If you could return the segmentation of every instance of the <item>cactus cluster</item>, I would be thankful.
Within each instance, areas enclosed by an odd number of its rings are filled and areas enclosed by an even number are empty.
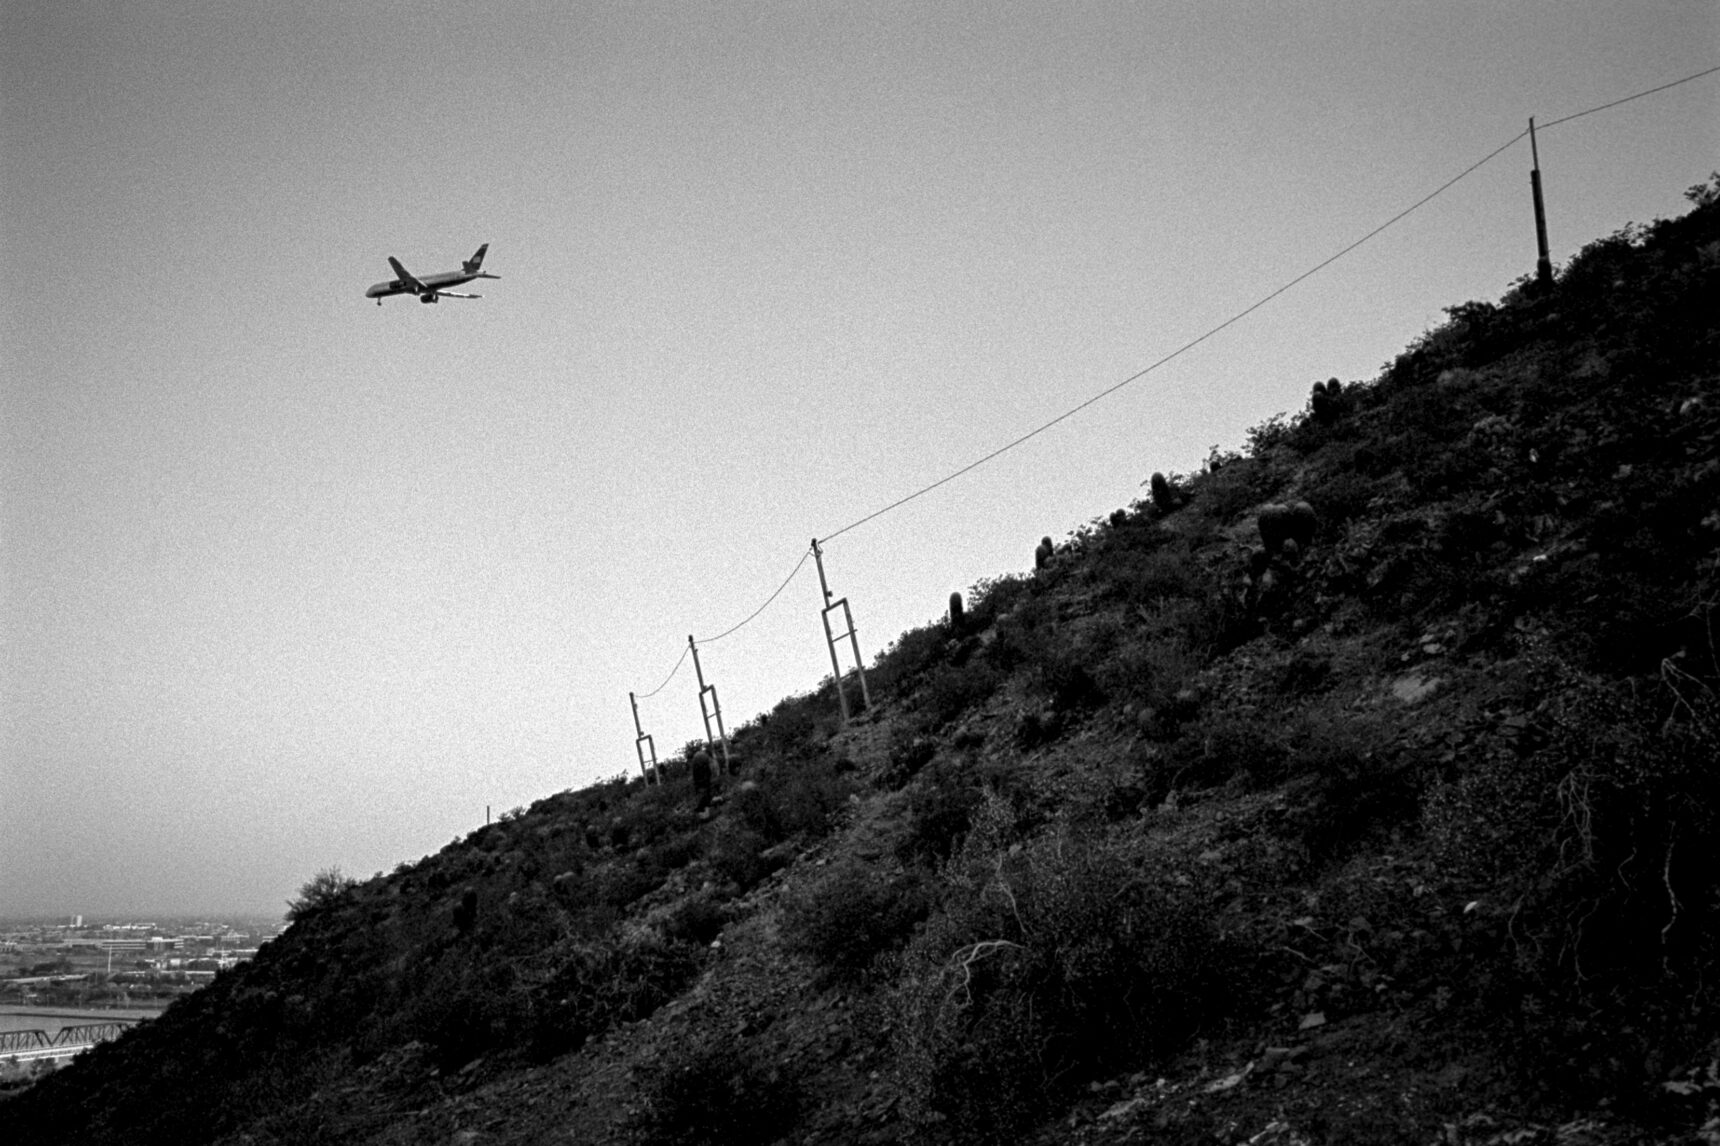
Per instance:
[[[1323,383],[1317,381],[1313,386],[1309,403],[1310,412],[1314,420],[1322,424],[1327,424],[1336,420],[1343,414],[1347,405],[1347,396],[1343,386],[1338,378],[1334,377]]]
[[[1035,570],[1041,570],[1047,567],[1054,552],[1054,548],[1049,535],[1042,538],[1035,550]]]
[[[1294,557],[1311,543],[1318,526],[1318,518],[1311,505],[1304,500],[1289,504],[1267,504],[1258,513],[1257,524],[1263,545],[1268,556],[1284,552],[1286,556]],[[1287,544],[1295,547],[1286,552]]]
[[[1262,617],[1275,613],[1283,607],[1292,588],[1299,578],[1299,566],[1303,551],[1311,544],[1318,527],[1318,518],[1311,505],[1303,500],[1288,504],[1270,504],[1262,506],[1256,518],[1263,548],[1249,553],[1245,580],[1239,587],[1239,596],[1246,612],[1253,616]]]

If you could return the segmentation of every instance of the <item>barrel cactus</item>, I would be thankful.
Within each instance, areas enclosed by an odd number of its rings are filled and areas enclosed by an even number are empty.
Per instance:
[[[1163,473],[1155,472],[1151,477],[1149,484],[1152,502],[1161,513],[1171,513],[1179,504],[1177,491]]]
[[[1338,378],[1334,377],[1323,383],[1316,382],[1312,389],[1309,405],[1311,415],[1315,421],[1324,424],[1337,420],[1343,413],[1347,405],[1345,392],[1342,384]]]

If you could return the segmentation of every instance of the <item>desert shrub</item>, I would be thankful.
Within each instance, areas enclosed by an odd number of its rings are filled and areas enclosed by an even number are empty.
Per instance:
[[[990,698],[1004,681],[1004,673],[987,660],[975,659],[961,665],[943,664],[931,673],[920,700],[920,718],[928,731],[944,727]]]
[[[878,779],[879,785],[886,788],[900,788],[905,784],[936,756],[938,746],[936,740],[905,726],[896,726],[891,733],[887,765]]]
[[[1246,452],[1253,460],[1261,461],[1277,449],[1288,444],[1294,433],[1295,428],[1286,414],[1279,413],[1246,430],[1247,447]]]
[[[666,913],[661,927],[666,938],[703,947],[715,940],[728,921],[728,913],[710,894],[698,894],[682,900]]]
[[[933,765],[908,789],[903,832],[896,846],[896,855],[903,863],[933,865],[947,861],[969,829],[973,811],[981,803],[982,793],[978,783],[971,782],[956,764]]]
[[[660,876],[647,865],[641,865],[625,858],[618,858],[593,868],[587,875],[586,884],[594,901],[615,908],[624,908],[656,888]]]
[[[997,621],[994,640],[987,648],[984,660],[997,670],[1007,673],[1031,659],[1036,647],[1054,623],[1053,610],[1045,595],[1037,592],[1028,592],[1019,597],[1011,610]]]
[[[776,802],[767,786],[769,777],[740,784],[728,796],[729,817],[769,843],[782,840],[785,834],[777,812]]]
[[[1288,730],[1276,720],[1250,709],[1215,708],[1199,712],[1180,724],[1179,734],[1166,755],[1165,770],[1175,788],[1205,788],[1225,783],[1235,777],[1250,787],[1266,787],[1281,781],[1291,774],[1292,754]]]
[[[769,876],[779,865],[764,855],[771,843],[764,835],[740,822],[724,819],[718,823],[709,855],[709,861],[717,876],[736,885],[743,893]]]
[[[815,961],[832,979],[855,980],[864,977],[879,956],[900,946],[928,912],[928,903],[916,875],[880,871],[876,866],[851,859],[832,865],[786,899],[780,927],[787,947]]]
[[[451,1070],[497,1047],[508,1045],[528,1028],[531,1012],[530,994],[509,963],[465,946],[442,957],[416,985],[402,1019],[407,1035],[430,1046],[441,1070]]]
[[[1218,948],[1197,894],[1149,870],[1124,845],[1062,831],[1001,854],[989,847],[998,837],[988,828],[974,831],[950,875],[945,907],[909,947],[897,1002],[899,1071],[910,1118],[935,1122],[959,1141],[1006,1141],[1090,1077],[1152,1062],[1182,1046],[1213,1009],[1212,977]]]
[[[1157,710],[1167,709],[1176,694],[1206,662],[1200,651],[1190,647],[1177,622],[1187,610],[1161,610],[1166,616],[1167,624],[1151,626],[1122,642],[1116,654],[1100,665],[1098,682],[1107,693],[1119,700],[1132,700]]]
[[[1363,845],[1376,832],[1414,820],[1419,810],[1425,772],[1414,755],[1392,745],[1393,736],[1387,726],[1366,721],[1311,718],[1295,722],[1294,744],[1285,768],[1297,778],[1293,791],[1294,807],[1286,826],[1294,832],[1311,862],[1319,864],[1341,859]]]
[[[737,788],[729,800],[733,815],[748,829],[763,838],[767,845],[794,838],[820,839],[832,829],[834,816],[843,808],[855,783],[841,762],[823,754],[783,765],[752,783]]]
[[[692,824],[692,818],[682,806],[685,800],[685,789],[676,784],[667,783],[644,788],[618,807],[612,821],[620,824],[625,832],[628,846],[636,848],[656,845],[676,832],[687,830]]]
[[[854,783],[845,762],[825,755],[792,769],[768,789],[776,808],[776,819],[785,838],[819,839],[831,832],[838,812],[845,808]]]
[[[358,885],[357,881],[345,875],[338,866],[332,866],[318,872],[301,887],[298,897],[287,902],[287,916],[290,921],[296,921],[318,911],[331,907],[346,898]]]
[[[1474,443],[1460,443],[1426,451],[1419,463],[1405,471],[1411,494],[1422,501],[1432,501],[1448,497],[1485,484],[1494,458],[1484,447]]]
[[[1608,236],[1589,242],[1560,270],[1559,283],[1565,295],[1606,295],[1614,291],[1619,280],[1627,276],[1642,263],[1641,250],[1644,237],[1643,229],[1635,224],[1627,224],[1624,228]]]
[[[868,675],[869,687],[882,695],[899,695],[915,687],[928,671],[945,657],[945,649],[951,637],[951,628],[943,624],[931,624],[905,632],[876,659]]]
[[[1330,683],[1332,675],[1332,662],[1329,656],[1298,647],[1275,675],[1274,685],[1278,694],[1289,697],[1305,697],[1324,691]]]
[[[1012,739],[1016,746],[1024,751],[1029,751],[1056,740],[1069,730],[1070,722],[1063,713],[1048,709],[1027,711],[1019,714],[1012,731]]]
[[[1209,459],[1209,473],[1194,485],[1194,505],[1205,517],[1218,522],[1227,522],[1236,519],[1252,506],[1268,498],[1277,492],[1270,478],[1270,468],[1263,461],[1252,458],[1232,457],[1219,459]],[[1221,460],[1222,464],[1216,469],[1212,468],[1212,460]]]
[[[726,1146],[737,1143],[769,1143],[785,1137],[793,1129],[806,1102],[799,1078],[751,1051],[737,1035],[726,1033],[704,1041],[680,1043],[645,1072],[640,1085],[642,1106],[631,1122],[641,1141],[651,1146]]]
[[[794,758],[811,753],[840,726],[840,714],[833,687],[825,687],[808,694],[786,698],[778,703],[771,711],[737,730],[733,738],[736,747],[745,744],[751,753],[782,758]]]
[[[968,595],[968,623],[971,631],[979,631],[993,625],[998,618],[1010,612],[1032,592],[1033,578],[1017,575],[1006,575],[992,578],[983,578],[974,585]]]
[[[564,914],[560,908],[551,884],[529,883],[510,893],[484,915],[475,939],[480,945],[494,952],[521,953],[530,952],[551,944],[561,937]]]
[[[1204,578],[1186,544],[1165,545],[1143,553],[1131,553],[1129,562],[1111,574],[1112,591],[1126,603],[1148,605],[1156,604],[1168,599],[1198,596]]]
[[[598,940],[567,943],[554,950],[556,970],[531,993],[530,1052],[541,1060],[574,1049],[615,1025],[645,1017],[677,995],[700,969],[701,949],[693,944],[661,937],[651,929],[637,929]]]
[[[702,850],[698,835],[695,831],[683,830],[660,841],[649,853],[649,866],[664,871],[674,870],[684,867],[702,854]]]
[[[1070,712],[1098,707],[1106,700],[1104,691],[1087,667],[1085,656],[1075,650],[1052,647],[1047,650],[1037,666],[1035,683],[1056,712]]]
[[[1332,536],[1336,536],[1341,530],[1343,523],[1366,512],[1372,500],[1382,492],[1384,487],[1380,481],[1352,468],[1340,468],[1331,474],[1316,479],[1306,491],[1307,499]]]
[[[1503,328],[1499,308],[1485,301],[1472,301],[1444,308],[1447,320],[1421,335],[1401,354],[1396,358],[1384,377],[1394,388],[1430,382],[1447,369],[1475,366],[1495,358],[1504,346],[1499,335]]]
[[[1713,761],[1720,758],[1720,702],[1708,688],[1669,669],[1658,697],[1582,674],[1563,662],[1542,660],[1546,694],[1513,746],[1489,752],[1429,798],[1425,824],[1452,879],[1489,888],[1489,899],[1514,905],[1495,930],[1481,1006],[1512,1007],[1521,1061],[1544,1063],[1543,1079],[1574,1091],[1617,1083],[1636,1046],[1676,1054],[1700,1035],[1695,1017],[1715,1002],[1704,971],[1720,951],[1720,928],[1708,906],[1720,897],[1720,803],[1712,794]]]

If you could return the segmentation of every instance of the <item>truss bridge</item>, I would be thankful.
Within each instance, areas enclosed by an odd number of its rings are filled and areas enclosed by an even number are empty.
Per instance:
[[[111,1020],[63,1027],[52,1034],[42,1029],[18,1030],[0,1032],[0,1060],[11,1059],[21,1061],[68,1058],[98,1043],[114,1039],[132,1024],[134,1020]]]

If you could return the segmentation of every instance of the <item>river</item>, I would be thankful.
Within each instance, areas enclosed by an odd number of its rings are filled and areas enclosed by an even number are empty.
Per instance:
[[[123,1008],[84,1009],[64,1007],[34,1007],[9,1004],[0,1006],[0,1032],[38,1029],[47,1032],[50,1038],[63,1027],[109,1022],[119,1019],[149,1019],[161,1014],[159,1009]]]

